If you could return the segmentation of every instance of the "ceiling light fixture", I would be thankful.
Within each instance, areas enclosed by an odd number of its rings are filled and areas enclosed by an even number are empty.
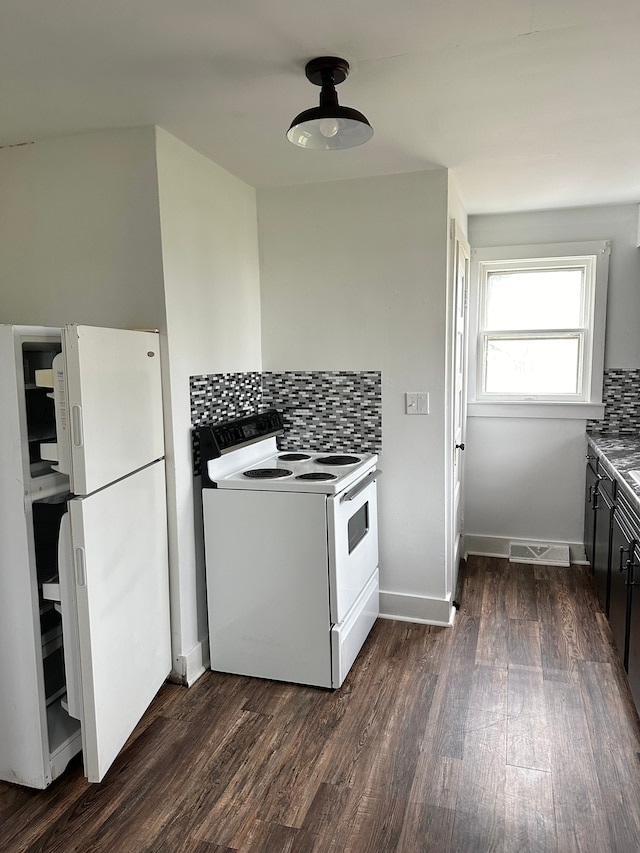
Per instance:
[[[294,119],[287,134],[289,141],[302,148],[317,150],[327,150],[353,148],[366,142],[373,136],[373,130],[366,117],[357,110],[339,105],[335,86],[343,82],[349,74],[349,64],[346,60],[336,57],[319,57],[308,62],[305,68],[305,73],[309,82],[321,87],[319,106],[302,112]]]

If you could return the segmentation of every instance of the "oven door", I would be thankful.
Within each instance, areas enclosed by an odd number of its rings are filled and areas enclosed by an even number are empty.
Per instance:
[[[335,624],[342,622],[378,567],[377,478],[381,472],[374,469],[349,489],[328,499],[328,524],[331,622]]]

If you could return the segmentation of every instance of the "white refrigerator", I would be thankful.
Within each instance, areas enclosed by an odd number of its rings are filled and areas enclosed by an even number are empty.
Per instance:
[[[0,779],[42,789],[63,771],[72,757],[82,750],[85,775],[91,781],[100,782],[171,670],[165,470],[159,340],[158,333],[69,325],[60,329],[0,325],[0,397],[3,413],[0,423],[0,766]]]

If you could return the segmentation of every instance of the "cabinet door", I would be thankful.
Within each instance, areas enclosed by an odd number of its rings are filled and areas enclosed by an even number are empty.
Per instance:
[[[636,707],[640,709],[640,589],[636,590],[636,585],[640,586],[640,546],[636,542],[630,572],[631,594],[630,619],[628,638],[627,670],[630,687]]]
[[[600,603],[607,616],[609,615],[611,578],[611,548],[613,513],[613,502],[605,490],[596,494],[595,530],[592,566],[594,574],[594,579]]]
[[[632,564],[632,555],[635,544],[633,538],[620,517],[614,513],[612,533],[611,582],[610,587],[609,620],[616,645],[620,656],[626,668],[627,664],[627,649],[626,645],[627,623],[628,595],[632,588],[628,583],[630,568]]]
[[[596,515],[595,493],[597,481],[597,476],[595,470],[591,464],[587,464],[586,469],[585,500],[584,533],[584,542],[586,555],[590,565],[593,567],[594,546],[594,542]]]

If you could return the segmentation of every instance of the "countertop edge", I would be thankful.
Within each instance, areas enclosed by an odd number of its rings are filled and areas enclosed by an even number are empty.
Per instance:
[[[628,436],[611,436],[586,434],[588,444],[593,450],[607,472],[617,481],[625,496],[635,510],[640,514],[640,486],[627,473],[632,470],[640,470],[640,437]]]

